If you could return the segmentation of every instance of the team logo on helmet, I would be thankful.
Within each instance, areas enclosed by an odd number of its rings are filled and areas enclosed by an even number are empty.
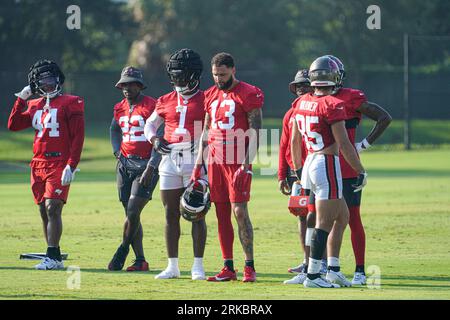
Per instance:
[[[337,64],[329,56],[323,56],[316,59],[311,65],[309,70],[309,74],[312,87],[336,87],[339,82],[339,69]]]
[[[332,59],[337,65],[339,70],[339,79],[338,86],[339,88],[343,87],[343,83],[345,79],[345,74],[346,76],[344,65],[341,60],[337,57],[332,55],[326,55],[326,57],[328,57]]]
[[[170,57],[166,67],[169,78],[176,91],[182,94],[186,94],[194,91],[198,88],[203,67],[202,61],[199,54],[192,50],[186,48],[177,51]]]
[[[33,93],[52,98],[60,94],[65,79],[64,75],[56,63],[52,61],[48,60],[40,60],[33,64],[30,68],[28,76],[28,81],[30,86]]]
[[[181,197],[180,202],[180,212],[184,219],[188,221],[193,222],[198,221],[204,218],[208,211],[211,205],[210,201],[209,186],[207,181],[202,179],[198,179],[200,180],[193,181],[189,184]]]

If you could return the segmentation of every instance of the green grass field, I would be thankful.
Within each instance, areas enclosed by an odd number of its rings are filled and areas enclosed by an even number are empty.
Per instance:
[[[31,136],[29,132],[12,134],[0,131],[0,236],[1,240],[0,263],[0,299],[227,299],[234,300],[253,299],[257,300],[274,299],[450,299],[450,149],[446,148],[414,151],[370,151],[361,156],[369,174],[369,181],[363,195],[362,216],[366,231],[367,250],[365,266],[377,266],[381,272],[381,287],[377,289],[359,287],[330,290],[313,290],[294,285],[285,285],[281,282],[291,277],[286,269],[301,262],[296,219],[287,212],[287,198],[279,193],[275,176],[257,176],[253,183],[250,211],[255,233],[255,258],[259,281],[245,284],[241,282],[212,283],[189,280],[192,260],[192,245],[189,222],[181,221],[182,233],[180,243],[180,266],[183,274],[179,280],[155,280],[153,276],[166,267],[164,232],[164,214],[158,191],[143,212],[144,246],[151,271],[146,273],[107,272],[106,266],[120,242],[124,215],[115,187],[114,161],[111,157],[107,135],[94,134],[87,137],[79,174],[72,185],[68,203],[63,212],[64,231],[61,243],[62,250],[69,253],[69,260],[65,261],[66,266],[78,266],[81,271],[80,289],[68,289],[67,282],[72,275],[65,271],[47,272],[32,270],[36,262],[19,260],[19,254],[25,252],[44,252],[45,248],[39,214],[31,195],[27,165],[30,156]],[[217,236],[217,226],[214,209],[207,214],[208,238],[204,263],[209,276],[221,269],[222,262]],[[348,277],[352,276],[355,263],[347,229],[341,256],[343,271]],[[243,267],[242,251],[236,233],[234,250],[236,267],[241,271]],[[128,265],[133,258],[132,253],[127,260]]]

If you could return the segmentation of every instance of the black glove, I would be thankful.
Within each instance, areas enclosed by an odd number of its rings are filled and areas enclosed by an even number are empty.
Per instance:
[[[295,170],[295,174],[298,180],[301,180],[302,170],[302,168]]]
[[[120,155],[121,154],[119,150],[114,152],[113,153],[116,159],[119,159]]]
[[[363,172],[359,174],[357,178],[356,183],[351,186],[354,188],[354,193],[361,191],[366,184],[367,184],[367,173],[365,172]]]
[[[154,139],[153,144],[154,147],[157,152],[163,155],[169,154],[171,151],[170,147],[169,149],[169,144],[165,139],[161,137],[158,137]]]

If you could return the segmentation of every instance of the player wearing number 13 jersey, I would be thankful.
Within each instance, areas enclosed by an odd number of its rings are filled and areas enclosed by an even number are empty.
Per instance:
[[[45,238],[48,246],[46,256],[40,264],[36,265],[36,269],[42,270],[63,269],[63,264],[60,251],[59,243],[62,233],[62,226],[61,213],[68,196],[69,186],[73,179],[79,162],[84,140],[84,102],[80,97],[61,94],[65,77],[56,63],[48,60],[40,60],[31,67],[28,77],[29,84],[21,92],[16,94],[17,98],[8,121],[8,128],[13,131],[17,131],[32,127],[36,130],[33,146],[33,158],[31,162],[31,186],[35,202],[39,207],[42,220]],[[33,94],[39,94],[40,98],[27,101]]]
[[[262,114],[261,110],[264,99],[263,92],[258,88],[235,78],[235,67],[233,57],[227,53],[219,53],[212,58],[211,65],[215,85],[205,92],[205,108],[206,112],[203,136],[203,141],[208,137],[207,145],[202,144],[200,155],[196,165],[202,164],[203,148],[208,147],[208,175],[211,192],[211,201],[215,204],[218,221],[218,230],[220,244],[224,261],[224,267],[217,275],[208,278],[208,281],[223,281],[236,280],[236,273],[233,262],[233,252],[234,232],[231,219],[231,213],[233,212],[238,224],[239,234],[245,257],[245,262],[243,282],[254,282],[256,278],[253,254],[253,230],[248,211],[247,204],[250,198],[251,176],[252,178],[251,163],[256,153],[258,132],[262,123]],[[194,172],[193,179],[197,178]]]
[[[349,164],[359,175],[355,185],[355,190],[359,191],[364,187],[366,180],[366,174],[360,162],[355,149],[348,138],[345,126],[346,113],[343,101],[331,95],[339,81],[339,69],[337,65],[330,57],[325,56],[317,59],[311,64],[309,72],[311,84],[315,92],[307,94],[294,101],[293,106],[296,125],[292,132],[291,147],[292,162],[297,173],[301,168],[301,138],[305,141],[308,152],[300,178],[303,187],[314,192],[316,197],[316,212],[317,216],[315,228],[312,234],[310,255],[307,278],[304,283],[304,287],[327,287],[350,286],[351,284],[340,271],[339,254],[343,233],[348,221],[348,209],[342,196],[342,180],[338,154],[340,150]],[[330,233],[330,238],[328,250],[328,270],[326,280],[320,277],[321,259]]]

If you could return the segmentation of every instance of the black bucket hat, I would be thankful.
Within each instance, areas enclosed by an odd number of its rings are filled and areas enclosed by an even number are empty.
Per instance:
[[[119,80],[115,86],[115,87],[120,89],[122,84],[134,82],[140,83],[142,85],[143,89],[147,88],[147,86],[144,81],[143,78],[143,74],[141,70],[137,68],[130,66],[126,66],[122,71],[120,80]]]

